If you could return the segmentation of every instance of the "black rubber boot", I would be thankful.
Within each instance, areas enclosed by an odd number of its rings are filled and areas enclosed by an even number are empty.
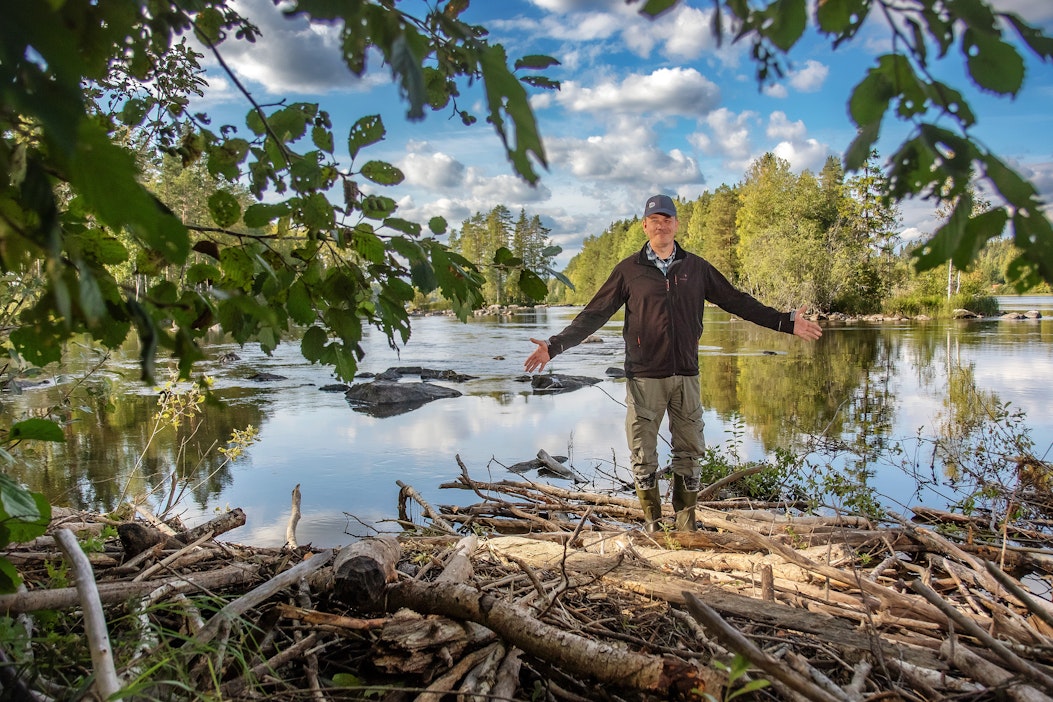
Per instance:
[[[697,531],[696,518],[696,508],[698,496],[698,490],[692,491],[688,490],[683,476],[676,474],[673,478],[673,487],[672,502],[675,513],[675,531],[685,531],[690,532]]]

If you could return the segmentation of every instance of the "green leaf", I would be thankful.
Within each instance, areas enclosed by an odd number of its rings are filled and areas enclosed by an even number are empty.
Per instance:
[[[328,342],[328,334],[320,327],[315,325],[308,328],[305,332],[301,340],[301,351],[304,357],[312,363],[318,362],[323,358],[325,347]]]
[[[396,167],[388,163],[377,160],[371,160],[364,164],[360,171],[361,175],[371,181],[383,185],[395,185],[401,183],[404,179],[404,174]]]
[[[288,215],[291,211],[291,205],[287,202],[274,203],[276,204],[260,203],[251,204],[245,211],[244,218],[245,225],[251,228],[261,228],[266,226],[278,218]]]
[[[1021,38],[1035,54],[1045,60],[1053,59],[1053,37],[1047,36],[1024,21],[1016,13],[1000,13],[1000,17],[1010,23]]]
[[[501,246],[495,252],[493,258],[493,264],[499,266],[520,266],[523,262],[521,258],[515,257],[507,247]]]
[[[349,131],[348,146],[350,157],[353,161],[361,148],[379,142],[385,137],[386,131],[379,115],[372,115],[359,118]]]
[[[575,291],[575,287],[572,281],[562,273],[546,267],[544,270],[570,289]]]
[[[79,271],[79,275],[75,281],[78,289],[78,299],[85,319],[92,327],[107,314],[106,305],[99,284],[91,267],[83,264]]]
[[[397,209],[397,203],[391,198],[379,196],[368,196],[362,199],[361,206],[363,214],[366,218],[377,220],[384,220]]]
[[[318,126],[312,127],[312,141],[316,147],[328,153],[332,153],[334,148],[334,138],[331,130]]]
[[[335,225],[335,213],[332,205],[322,193],[314,192],[307,196],[302,203],[302,213],[304,225],[311,229],[318,230],[329,230]]]
[[[0,507],[7,518],[4,522],[6,527],[11,531],[15,525],[11,522],[20,522],[31,526],[40,524],[44,517],[50,515],[50,507],[42,512],[39,502],[34,493],[29,491],[6,475],[0,473]],[[22,540],[12,533],[12,540],[18,542]],[[46,528],[47,522],[42,525]],[[48,505],[45,500],[44,505]]]
[[[424,117],[423,107],[427,100],[424,77],[420,59],[412,51],[407,36],[410,30],[406,29],[404,33],[397,37],[392,44],[388,59],[393,75],[399,79],[402,96],[410,104],[407,113],[408,120],[418,120]]]
[[[996,37],[968,29],[962,35],[962,49],[966,56],[969,74],[978,86],[993,93],[1016,95],[1023,85],[1025,69],[1023,59],[1013,46]]]
[[[65,435],[60,426],[55,422],[38,418],[33,418],[18,422],[11,426],[7,436],[8,441],[25,440],[32,440],[65,442]]]
[[[352,232],[352,244],[357,252],[367,260],[373,263],[380,263],[384,260],[385,252],[384,242],[378,237],[364,227],[356,227]]]
[[[428,226],[430,231],[435,234],[438,235],[444,234],[447,230],[448,226],[447,221],[442,216],[436,216],[429,219]]]
[[[218,43],[221,39],[220,35],[223,24],[223,17],[219,10],[214,7],[206,6],[202,11],[198,13],[194,21],[194,26],[196,30],[207,43],[214,44]]]
[[[544,300],[548,293],[547,284],[534,272],[528,269],[524,269],[519,272],[518,286],[521,291],[535,301],[539,301]]]
[[[147,101],[137,98],[131,98],[124,103],[120,115],[120,119],[123,124],[127,126],[134,126],[140,124],[148,112],[150,105]]]
[[[422,228],[419,223],[413,222],[399,218],[386,218],[383,225],[395,230],[411,236],[419,236]]]
[[[66,335],[61,333],[56,326],[40,323],[22,325],[11,332],[9,338],[16,352],[27,361],[35,366],[42,367],[49,363],[61,360]]]
[[[559,61],[550,56],[544,55],[529,55],[518,58],[513,65],[515,70],[525,69],[542,70],[554,66],[561,65]]]
[[[507,68],[505,51],[499,44],[483,48],[479,58],[485,84],[491,121],[506,148],[506,152],[516,172],[531,184],[539,179],[530,160],[531,154],[543,165],[548,166],[534,115],[530,107],[528,97],[522,85]],[[511,138],[511,131],[506,125],[503,112],[511,118],[514,126],[514,147]]]
[[[847,38],[855,34],[862,25],[869,11],[869,4],[864,0],[843,0],[835,1],[818,2],[816,9],[816,18],[820,31],[827,34],[838,35],[839,39]]]
[[[890,102],[897,92],[889,74],[893,72],[890,61],[888,56],[880,57],[878,66],[870,69],[864,79],[853,89],[849,102],[849,113],[856,125],[862,127],[880,122],[889,107]]]
[[[228,227],[238,222],[241,216],[241,206],[237,199],[228,192],[220,190],[213,193],[208,199],[208,205],[211,217],[218,227]]]
[[[555,245],[550,245],[544,247],[541,252],[541,257],[546,259],[555,257],[559,255],[562,251],[562,247]]]
[[[785,52],[794,46],[804,32],[807,22],[807,11],[806,0],[775,0],[762,13],[767,20],[760,30],[775,46]]]
[[[5,558],[0,557],[0,593],[5,594],[14,594],[22,583],[22,578],[12,563]]]
[[[640,9],[640,14],[648,15],[651,17],[656,17],[667,11],[676,4],[680,0],[646,0],[645,5]]]

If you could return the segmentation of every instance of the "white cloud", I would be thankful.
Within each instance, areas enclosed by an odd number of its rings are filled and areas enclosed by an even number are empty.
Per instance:
[[[817,61],[811,59],[806,61],[804,67],[798,70],[791,70],[789,78],[789,82],[797,91],[808,93],[816,92],[821,88],[829,73],[829,68],[825,65]]]
[[[750,133],[751,123],[755,121],[757,115],[749,110],[736,114],[726,108],[721,107],[708,115],[705,121],[712,132],[712,137],[703,133],[697,133],[690,136],[689,141],[707,155],[722,156],[739,163],[748,162],[752,148]]]
[[[697,161],[678,149],[664,150],[658,146],[654,130],[627,119],[604,135],[585,138],[568,138],[554,139],[547,144],[553,164],[566,169],[575,179],[589,179],[601,182],[649,185],[654,187],[704,182]]]
[[[267,92],[274,95],[322,93],[351,89],[365,90],[379,83],[390,82],[390,76],[383,71],[374,70],[365,80],[357,78],[341,59],[339,26],[316,23],[311,24],[301,17],[286,17],[268,0],[236,0],[234,6],[243,16],[250,17],[262,35],[253,43],[231,40],[220,45],[220,51],[225,61],[242,80],[248,80],[262,85]],[[380,64],[374,57],[374,69]]]
[[[445,153],[432,151],[427,145],[412,143],[407,147],[409,152],[398,165],[406,177],[406,184],[412,186],[421,186],[436,190],[444,190],[462,186],[465,180],[466,170],[465,166],[455,158]]]
[[[780,111],[776,111],[770,114],[766,134],[769,138],[774,139],[792,141],[798,141],[804,138],[806,132],[806,128],[803,121],[799,120],[791,123],[784,112]]]
[[[772,151],[775,155],[788,161],[793,169],[798,172],[807,169],[815,173],[821,170],[827,157],[832,154],[830,148],[813,138],[800,140],[780,142]]]
[[[556,99],[566,108],[578,112],[621,113],[648,113],[697,117],[709,112],[720,102],[720,92],[718,87],[694,68],[661,68],[649,74],[633,74],[625,78],[619,83],[611,82],[598,84],[594,87],[586,87],[575,81],[566,81]]]
[[[763,94],[769,97],[779,99],[786,99],[789,95],[789,91],[783,83],[768,83],[763,86],[762,89]]]

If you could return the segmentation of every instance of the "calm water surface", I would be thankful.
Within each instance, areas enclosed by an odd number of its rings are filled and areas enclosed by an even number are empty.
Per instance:
[[[532,337],[544,338],[561,329],[578,309],[553,308],[510,317],[477,319],[465,325],[444,316],[414,319],[412,340],[396,355],[377,334],[366,339],[362,371],[380,372],[392,366],[422,366],[478,376],[467,383],[442,383],[465,393],[395,417],[377,418],[352,409],[341,393],[322,392],[318,387],[336,382],[329,370],[302,360],[297,343],[285,343],[269,358],[254,348],[222,345],[209,349],[210,359],[198,368],[214,377],[216,393],[227,406],[205,410],[205,424],[181,454],[170,441],[150,440],[150,416],[156,406],[154,389],[136,384],[135,357],[112,359],[87,385],[74,391],[64,413],[70,420],[67,444],[25,450],[14,472],[33,489],[42,490],[56,503],[103,511],[114,507],[126,485],[142,488],[142,471],[167,472],[172,465],[186,466],[200,478],[181,504],[184,521],[193,526],[222,508],[241,507],[248,515],[247,525],[229,535],[230,540],[269,547],[284,544],[292,489],[301,486],[303,514],[297,532],[300,543],[337,547],[375,527],[394,531],[399,480],[416,488],[433,504],[472,504],[480,499],[470,492],[438,488],[459,475],[457,455],[476,479],[521,479],[503,467],[534,458],[539,450],[570,457],[570,464],[598,490],[629,480],[623,424],[624,382],[606,377],[606,369],[622,365],[620,320],[612,320],[599,334],[603,342],[583,345],[556,359],[547,371],[603,378],[596,386],[560,395],[535,395],[520,378]],[[902,441],[926,463],[931,449],[914,438],[969,405],[991,396],[1026,413],[1038,455],[1049,460],[1053,438],[1050,399],[1053,386],[1053,298],[1002,298],[1002,310],[1041,310],[1042,320],[832,324],[814,345],[730,319],[718,310],[708,310],[700,351],[707,443],[737,448],[741,457],[760,460],[779,446],[799,447],[807,436],[865,439],[885,446]],[[84,354],[57,371],[58,382],[4,398],[5,422],[60,404],[89,356]],[[948,499],[942,492],[921,491],[904,472],[890,467],[878,470],[874,485],[878,497],[900,511],[921,500],[931,504]],[[249,423],[259,429],[259,441],[234,463],[226,465],[206,446]],[[964,375],[971,394],[964,400],[949,393],[949,374]],[[247,379],[256,372],[280,373],[286,380],[258,383]],[[217,359],[232,350],[240,360],[222,365]],[[146,457],[143,469],[132,470],[141,453]]]

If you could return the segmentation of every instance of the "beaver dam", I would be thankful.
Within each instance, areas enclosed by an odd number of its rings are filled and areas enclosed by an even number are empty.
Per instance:
[[[282,549],[251,548],[218,539],[245,522],[238,509],[188,531],[142,511],[122,521],[56,509],[49,535],[6,552],[26,581],[22,592],[0,597],[5,612],[0,671],[4,699],[417,700],[610,700],[727,699],[853,701],[896,700],[1053,700],[1053,604],[1028,589],[1053,570],[1053,538],[1033,523],[988,523],[920,508],[907,518],[875,523],[860,518],[808,516],[793,505],[699,500],[698,532],[644,534],[636,497],[584,492],[529,480],[480,482],[463,473],[443,488],[474,491],[480,501],[469,507],[430,506],[411,486],[400,484],[399,517],[403,532],[362,538],[339,550],[320,550],[295,543],[300,497],[294,490],[288,544]]]

